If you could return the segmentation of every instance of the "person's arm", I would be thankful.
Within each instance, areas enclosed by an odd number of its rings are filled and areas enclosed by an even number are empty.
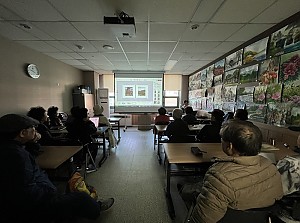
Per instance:
[[[208,170],[204,180],[203,186],[200,193],[197,198],[196,204],[193,211],[191,215],[191,222],[203,223],[218,222],[225,214],[227,210],[229,203],[231,203],[234,196],[234,191],[230,188],[230,184],[224,176],[218,171],[214,171]]]

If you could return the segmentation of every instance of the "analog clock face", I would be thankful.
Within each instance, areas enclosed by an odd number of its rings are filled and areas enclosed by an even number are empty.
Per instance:
[[[27,71],[29,76],[33,78],[38,78],[40,75],[39,71],[36,65],[34,64],[29,64],[27,67]]]

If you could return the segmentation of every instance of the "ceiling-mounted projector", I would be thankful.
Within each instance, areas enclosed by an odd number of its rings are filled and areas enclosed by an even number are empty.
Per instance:
[[[136,33],[136,30],[134,17],[130,17],[125,13],[121,12],[118,17],[108,17],[104,16],[104,25],[108,26],[117,38],[118,37],[127,37],[132,38],[130,37],[135,37]]]

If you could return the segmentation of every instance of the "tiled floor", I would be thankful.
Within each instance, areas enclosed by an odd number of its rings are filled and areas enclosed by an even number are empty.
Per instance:
[[[178,217],[176,221],[173,221],[169,218],[164,191],[165,181],[165,174],[163,165],[159,165],[156,155],[156,151],[153,150],[153,136],[152,131],[140,131],[135,128],[128,128],[126,132],[121,132],[121,140],[116,151],[113,149],[110,156],[98,171],[90,174],[89,173],[86,181],[97,189],[101,197],[106,198],[111,197],[115,197],[115,204],[109,211],[103,212],[99,219],[94,222],[109,223],[132,223],[136,222],[153,223],[161,223],[182,222]]]

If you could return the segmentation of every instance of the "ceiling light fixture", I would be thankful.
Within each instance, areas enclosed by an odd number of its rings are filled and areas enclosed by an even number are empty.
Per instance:
[[[84,48],[84,46],[76,44],[75,45],[79,50],[83,50]]]
[[[193,30],[195,30],[199,28],[199,24],[194,24],[192,25],[191,25],[190,29]]]
[[[166,71],[170,71],[175,65],[178,61],[176,60],[168,60],[165,65],[164,70]]]
[[[113,50],[115,48],[113,46],[109,45],[103,45],[103,48],[107,50]]]
[[[20,27],[25,28],[23,29],[28,29],[28,30],[33,28],[27,24],[23,23],[19,23]]]

